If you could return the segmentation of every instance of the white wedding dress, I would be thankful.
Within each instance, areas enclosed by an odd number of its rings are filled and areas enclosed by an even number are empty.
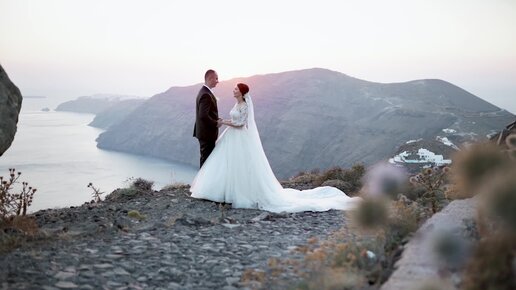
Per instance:
[[[274,175],[263,149],[254,118],[254,107],[250,95],[245,94],[245,102],[235,105],[230,112],[232,123],[236,125],[245,125],[239,128],[229,127],[219,136],[214,149],[199,171],[192,184],[190,189],[192,197],[219,202],[231,203],[233,208],[252,208],[275,212],[327,211],[331,209],[346,210],[354,207],[361,198],[356,197],[351,198],[337,188],[325,186],[309,190],[300,191],[295,189],[283,188]]]

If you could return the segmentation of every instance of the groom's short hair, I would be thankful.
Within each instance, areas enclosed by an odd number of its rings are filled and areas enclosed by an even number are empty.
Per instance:
[[[205,74],[204,79],[207,80],[209,76],[215,73],[216,72],[212,69],[208,69],[210,70],[207,70]]]

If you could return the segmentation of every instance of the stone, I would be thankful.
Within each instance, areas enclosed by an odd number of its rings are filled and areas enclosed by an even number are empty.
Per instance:
[[[182,289],[182,286],[179,284],[174,282],[170,282],[169,284],[168,282],[167,288],[170,289]]]
[[[74,283],[72,282],[60,281],[54,285],[57,287],[63,289],[71,289],[78,288],[78,286]]]
[[[112,271],[116,274],[119,275],[129,275],[131,274],[122,268],[116,268]]]
[[[112,264],[104,263],[102,264],[94,264],[95,269],[96,268],[103,269],[113,268],[113,265]]]
[[[21,109],[22,101],[22,96],[20,90],[11,81],[1,65],[0,66],[0,157],[10,146],[16,133],[19,113]]]
[[[238,227],[242,226],[240,225],[242,224],[236,224],[225,223],[221,224],[221,225],[227,228],[232,229]]]
[[[264,212],[259,215],[251,219],[252,222],[256,222],[264,220],[268,218],[270,214],[268,212]]]
[[[106,258],[111,259],[119,259],[124,257],[123,255],[115,254],[109,254],[105,255]]]
[[[55,275],[54,276],[55,279],[60,280],[65,280],[75,276],[76,275],[75,273],[67,272],[60,271]]]
[[[236,285],[239,281],[240,283],[240,278],[238,277],[227,277],[226,280],[227,284],[230,285]]]

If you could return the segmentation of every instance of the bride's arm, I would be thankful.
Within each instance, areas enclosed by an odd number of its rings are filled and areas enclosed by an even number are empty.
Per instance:
[[[244,105],[239,108],[239,110],[240,114],[238,118],[233,121],[231,120],[225,120],[224,119],[223,124],[236,128],[240,128],[247,124],[248,111],[247,104]]]
[[[232,123],[231,120],[223,120],[222,123],[224,125],[231,126],[229,127],[239,128],[244,126],[244,124],[239,125],[235,124]]]

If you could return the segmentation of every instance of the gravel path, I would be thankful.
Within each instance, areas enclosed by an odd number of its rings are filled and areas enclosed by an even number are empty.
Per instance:
[[[331,211],[319,213],[310,212],[287,214],[274,214],[258,210],[233,209],[221,210],[219,205],[212,202],[193,199],[188,196],[188,187],[149,193],[132,198],[120,197],[113,201],[107,201],[95,205],[38,211],[34,215],[41,230],[38,236],[10,253],[0,255],[1,268],[0,273],[0,289],[227,289],[260,287],[260,285],[241,282],[241,277],[248,268],[266,272],[269,258],[299,258],[299,253],[293,250],[298,246],[304,245],[311,236],[322,240],[345,224],[342,211]],[[287,272],[280,278],[295,282],[298,278]],[[144,219],[132,218],[127,214],[136,209]]]

